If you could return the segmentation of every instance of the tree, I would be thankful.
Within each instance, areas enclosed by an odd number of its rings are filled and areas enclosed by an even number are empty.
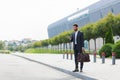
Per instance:
[[[116,16],[115,15],[114,22],[114,26],[112,27],[113,31],[113,33],[115,36],[117,36],[115,35],[120,36],[120,14]]]
[[[120,15],[115,16],[111,13],[108,14],[108,15],[98,21],[97,22],[88,24],[80,28],[80,29],[84,34],[84,40],[87,40],[89,43],[89,52],[90,50],[90,39],[94,39],[95,47],[95,51],[96,49],[96,38],[100,37],[103,38],[103,44],[107,42],[110,42],[108,38],[108,37],[112,39],[111,40],[113,43],[113,38],[112,36],[114,35],[119,35],[120,37]],[[32,45],[35,47],[48,46],[49,44],[52,45],[57,45],[63,43],[67,43],[71,41],[69,40],[68,36],[72,36],[71,35],[73,31],[74,30],[69,30],[71,31],[66,31],[62,33],[61,33],[58,35],[47,40],[44,40],[36,42]],[[110,35],[112,35],[111,38]],[[110,28],[111,26],[111,30]]]
[[[97,28],[96,24],[93,24],[92,29],[93,27],[92,32],[92,38],[94,39],[95,51],[97,51],[96,44],[96,40],[98,36]]]
[[[41,41],[41,46],[48,46],[49,44],[48,39]]]
[[[100,36],[103,40],[103,45],[105,42],[104,38],[105,40],[105,35],[107,31],[107,27],[105,25],[106,20],[104,19],[102,19],[97,22],[96,23],[97,29],[96,30],[99,38]]]
[[[5,46],[3,41],[0,41],[0,50],[3,50]]]
[[[7,49],[11,51],[14,51],[14,48],[11,46],[7,46]]]
[[[106,30],[105,39],[105,43],[113,43],[114,45],[113,33],[112,29],[114,28],[114,23],[115,25],[114,18],[115,18],[113,14],[111,13],[109,13],[105,18],[105,24]]]
[[[110,43],[114,44],[113,34],[112,29],[113,28],[109,27],[109,31],[106,33],[105,38],[105,43],[108,44],[106,43]]]
[[[38,42],[34,42],[33,45],[34,49],[35,48],[43,46],[41,45],[41,41],[36,41]]]
[[[80,29],[82,32],[83,30],[84,36],[84,40],[87,40],[89,43],[89,53],[90,51],[90,40],[92,37],[92,28],[93,24],[89,24],[85,26]]]

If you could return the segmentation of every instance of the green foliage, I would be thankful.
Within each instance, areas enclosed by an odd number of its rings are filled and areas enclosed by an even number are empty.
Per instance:
[[[106,45],[107,43],[111,43],[114,44],[114,41],[112,29],[113,28],[109,27],[109,31],[106,33],[105,37],[105,41]]]
[[[26,48],[25,47],[20,45],[21,46],[18,46],[13,50],[16,51],[24,52]]]
[[[120,37],[120,14],[116,16],[115,15],[114,21],[114,25],[112,29],[113,29],[114,36],[115,35],[119,35]]]
[[[34,48],[39,47],[41,47],[41,41],[36,41],[38,42],[34,42],[33,45]]]
[[[103,45],[104,43],[104,38],[106,39],[105,42],[108,43],[114,43],[113,36],[118,35],[120,36],[120,14],[115,16],[116,15],[114,15],[111,13],[108,14],[108,15],[98,21],[97,22],[88,24],[82,27],[80,27],[80,29],[84,34],[84,40],[90,41],[88,40],[92,39],[96,40],[96,38],[102,37],[103,39]],[[69,38],[73,32],[73,30],[69,30],[71,31],[67,31],[60,33],[60,34],[49,39],[40,41],[33,43],[31,48],[35,48],[40,47],[51,45],[57,45],[62,43],[66,43],[70,42]]]
[[[80,27],[80,29],[84,34],[84,39],[89,41],[90,39],[94,39],[94,40],[99,37],[102,37],[104,41],[105,35],[109,35],[110,37],[110,33],[113,37],[113,35],[114,34],[119,35],[120,31],[119,32],[120,28],[120,15],[115,16],[111,13],[110,13],[102,19],[94,23],[91,23],[86,25],[82,27]],[[69,38],[67,37],[70,37],[73,32],[71,29],[70,31],[66,31],[61,33],[58,35],[47,40],[44,40],[36,42],[33,44],[33,47],[37,47],[46,46],[50,44],[53,45],[57,45],[61,43],[66,43],[70,42]],[[110,44],[112,42],[113,44],[113,40],[111,36],[110,38],[111,38]],[[108,28],[110,27],[112,28],[112,30],[111,30]],[[112,34],[112,31],[113,29],[113,33]],[[109,40],[108,38],[107,40]]]
[[[103,39],[103,45],[104,43],[104,39],[106,34],[109,30],[109,27],[112,27],[112,29],[115,28],[114,23],[115,25],[114,21],[115,17],[112,13],[110,13],[102,19],[96,22],[97,29],[96,27],[97,35],[97,37],[102,37]],[[114,32],[113,31],[113,33],[114,33]]]
[[[93,25],[94,24],[87,24],[87,25],[81,28],[80,30],[83,31],[84,35],[84,39],[89,41],[90,40],[92,36],[92,32],[93,28],[92,29]]]
[[[5,46],[3,41],[0,41],[0,50],[3,50]]]
[[[61,51],[57,50],[48,49],[44,48],[46,49],[42,48],[32,48],[28,49],[24,52],[27,53],[58,53],[56,54],[60,53],[64,53],[64,51],[62,49]]]
[[[115,16],[111,13],[109,13],[105,18],[105,26],[108,27],[114,28],[115,26],[114,27],[115,21]],[[109,28],[108,29],[109,31]]]
[[[46,40],[38,41],[34,43],[33,42],[33,46],[34,48],[44,46],[48,46],[49,44],[53,45],[57,45],[61,43],[65,43],[70,42],[69,38],[67,38],[71,35],[72,31],[67,31],[65,32],[64,32],[52,38]]]
[[[97,28],[98,28],[96,24],[93,24],[92,29],[92,36],[91,39],[92,37],[95,41],[96,38],[98,38],[98,33]]]
[[[41,46],[48,46],[49,45],[48,40],[45,40],[41,41]]]
[[[115,44],[120,43],[120,40],[116,42],[117,43]]]
[[[97,22],[96,23],[97,28],[96,29],[98,36],[96,37],[100,37],[105,38],[105,35],[107,31],[107,27],[105,25],[105,19],[104,18],[102,19]]]
[[[10,52],[9,50],[0,50],[0,53],[7,54],[11,53]]]
[[[7,50],[13,51],[15,49],[11,46],[9,46],[8,45]]]
[[[120,58],[120,41],[116,43],[113,47],[112,51],[116,53],[116,57],[119,58]]]
[[[105,52],[106,56],[104,57],[108,57],[112,56],[112,50],[113,44],[108,43],[108,44],[103,45],[101,49],[99,50],[99,54],[101,57],[102,52]]]

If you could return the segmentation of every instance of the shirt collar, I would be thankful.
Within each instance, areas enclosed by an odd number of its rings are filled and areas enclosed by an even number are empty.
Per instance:
[[[78,33],[78,29],[77,31],[74,33]]]

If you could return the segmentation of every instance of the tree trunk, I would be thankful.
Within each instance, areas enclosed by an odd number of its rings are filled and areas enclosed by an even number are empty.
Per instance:
[[[58,54],[59,52],[59,43],[57,46]]]
[[[69,48],[71,54],[71,43],[69,43]]]
[[[95,51],[97,51],[96,44],[96,39],[94,39]]]
[[[105,41],[104,37],[103,40],[103,46],[105,42]]]
[[[90,40],[88,41],[89,43],[89,54],[90,52]]]

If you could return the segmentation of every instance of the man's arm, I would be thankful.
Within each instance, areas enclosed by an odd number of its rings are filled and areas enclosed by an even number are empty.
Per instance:
[[[85,52],[84,45],[84,35],[82,31],[81,33],[81,42],[82,48],[82,52]]]
[[[84,47],[84,35],[82,31],[81,33],[81,42],[83,49]]]
[[[70,41],[73,42],[73,33],[70,38]]]

